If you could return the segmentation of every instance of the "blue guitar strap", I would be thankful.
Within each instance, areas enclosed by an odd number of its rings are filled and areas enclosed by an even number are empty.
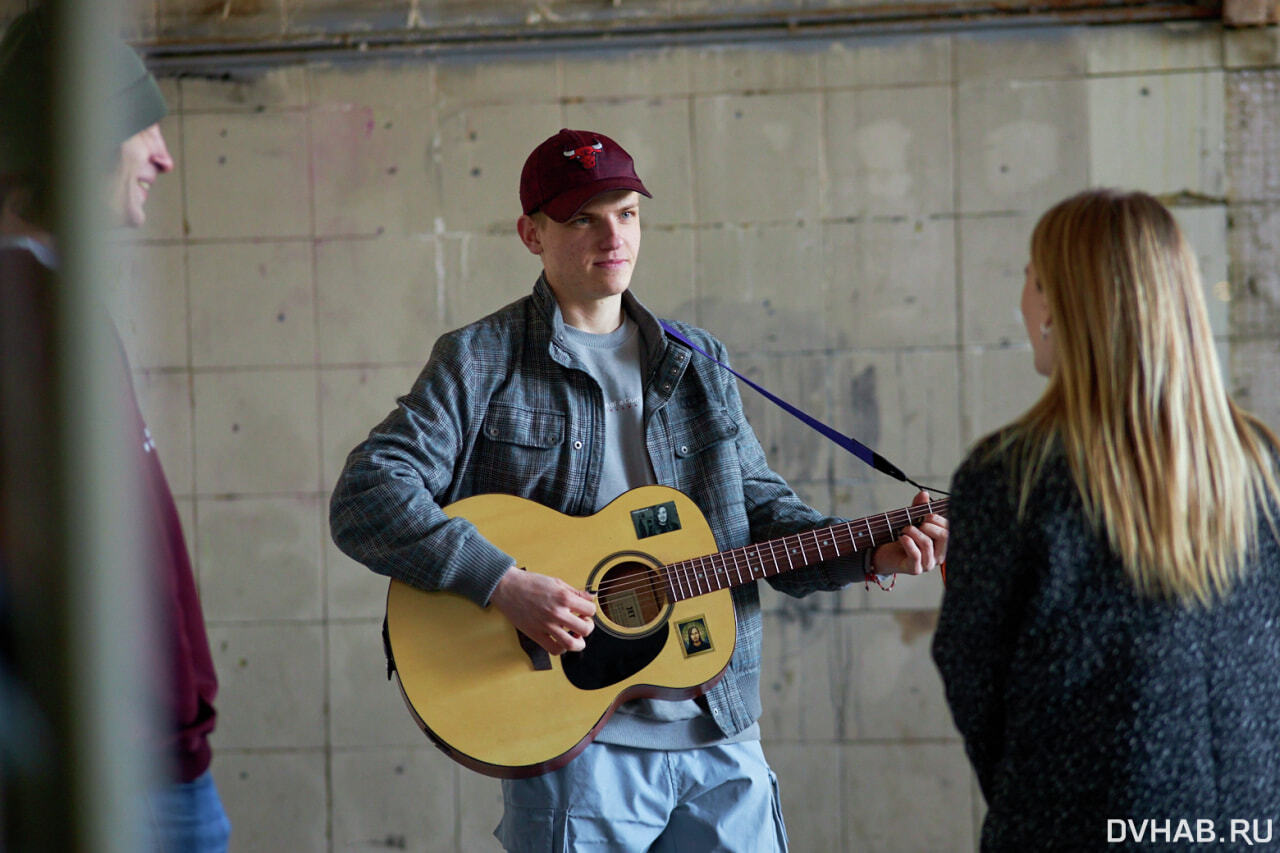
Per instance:
[[[926,488],[911,479],[896,466],[878,453],[859,441],[838,431],[781,398],[714,357],[685,336],[665,320],[659,320],[664,330],[672,337],[711,360],[784,410],[878,471],[899,480],[922,489]],[[946,494],[934,488],[934,492]]]

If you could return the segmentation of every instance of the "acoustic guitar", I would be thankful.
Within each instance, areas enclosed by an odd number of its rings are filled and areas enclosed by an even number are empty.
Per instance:
[[[444,752],[463,765],[489,776],[512,778],[532,776],[561,767],[583,750],[621,702],[640,697],[686,700],[708,691],[723,673],[734,651],[736,625],[730,588],[887,543],[931,513],[946,514],[945,499],[720,552],[707,521],[690,497],[661,485],[629,490],[593,516],[570,517],[523,498],[491,494],[469,497],[445,508],[446,515],[468,519],[495,546],[515,558],[520,568],[553,576],[596,595],[595,625],[583,651],[551,656],[516,629],[496,608],[481,608],[456,593],[423,591],[393,579],[387,601],[387,648],[404,698],[415,721]]]

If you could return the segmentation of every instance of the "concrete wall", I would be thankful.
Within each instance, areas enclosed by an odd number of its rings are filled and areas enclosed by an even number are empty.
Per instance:
[[[142,401],[185,517],[222,684],[214,770],[235,826],[233,850],[488,851],[501,803],[497,782],[457,768],[425,741],[384,676],[379,633],[386,583],[338,553],[327,538],[325,502],[346,453],[410,385],[437,335],[527,293],[540,267],[514,235],[519,165],[533,145],[563,125],[601,129],[628,146],[655,198],[643,206],[644,244],[633,288],[657,312],[703,324],[729,344],[738,367],[894,460],[917,479],[943,487],[969,443],[1029,406],[1040,390],[1016,307],[1030,226],[1047,205],[1090,184],[1116,184],[1168,195],[1201,254],[1218,339],[1239,396],[1280,427],[1278,90],[1280,58],[1275,29],[1225,34],[1212,24],[942,33],[751,48],[694,47],[635,53],[579,53],[496,60],[281,68],[251,79],[165,79],[173,114],[162,124],[180,167],[154,189],[151,221],[119,268],[125,287],[111,299],[136,367]],[[857,588],[798,601],[767,594],[764,740],[780,779],[795,850],[972,851],[982,807],[928,653],[941,587],[932,575],[884,593]],[[855,516],[908,502],[912,490],[877,475],[744,389],[748,413],[778,469],[816,506]]]

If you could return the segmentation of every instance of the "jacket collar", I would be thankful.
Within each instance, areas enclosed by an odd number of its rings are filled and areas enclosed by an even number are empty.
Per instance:
[[[640,330],[645,350],[644,362],[647,372],[660,362],[667,352],[668,342],[656,316],[639,301],[628,288],[622,295],[623,309]],[[564,347],[564,323],[562,314],[553,292],[542,273],[534,286],[533,301],[539,317],[543,320],[549,332],[548,344],[552,358],[565,365],[570,359]]]

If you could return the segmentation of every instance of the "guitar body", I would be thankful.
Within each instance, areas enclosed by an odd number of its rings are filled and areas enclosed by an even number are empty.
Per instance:
[[[734,651],[736,627],[731,590],[723,589],[676,601],[665,592],[658,568],[674,562],[714,553],[718,547],[708,524],[690,498],[664,486],[646,486],[627,492],[592,517],[570,517],[525,499],[503,495],[478,495],[450,505],[445,513],[472,521],[487,540],[516,559],[519,568],[552,576],[599,595],[595,626],[583,652],[551,657],[520,635],[500,612],[451,593],[423,591],[392,580],[387,599],[388,642],[405,700],[419,725],[451,758],[486,775],[513,778],[535,775],[561,767],[583,750],[620,703],[639,696],[681,700],[702,694],[721,676]]]

